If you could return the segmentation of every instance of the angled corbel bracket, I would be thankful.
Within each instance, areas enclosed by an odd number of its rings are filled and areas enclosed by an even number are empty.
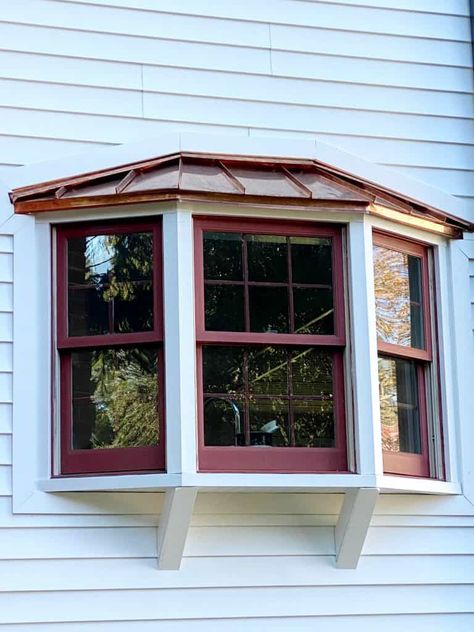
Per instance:
[[[379,492],[379,488],[360,488],[346,491],[342,508],[335,529],[336,568],[356,569],[358,563],[373,513]]]
[[[197,494],[197,488],[186,488],[174,488],[166,491],[163,509],[161,513],[157,536],[158,562],[158,568],[162,570],[179,570],[185,545],[187,535],[191,521],[194,504]]]

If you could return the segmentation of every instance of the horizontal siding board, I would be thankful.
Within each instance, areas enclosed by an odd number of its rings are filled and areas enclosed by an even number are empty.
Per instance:
[[[136,36],[146,38],[191,41],[266,48],[270,48],[269,30],[266,24],[252,23],[247,21],[215,19],[209,16],[195,16],[155,12],[143,12],[134,8],[131,2],[129,8],[119,8],[77,4],[67,5],[49,0],[43,0],[39,3],[35,1],[9,3],[2,9],[1,21],[59,28]]]
[[[326,632],[340,632],[348,627],[353,632],[400,632],[400,629],[413,630],[417,632],[442,632],[472,632],[474,625],[474,614],[450,614],[418,615],[358,616],[349,620],[343,616],[319,617],[286,617],[278,619],[271,617],[258,619],[258,630],[277,632],[313,632],[320,629]],[[256,621],[252,618],[224,619],[213,619],[203,618],[199,620],[168,620],[163,623],[157,620],[133,622],[133,632],[223,632],[255,632]],[[5,625],[1,627],[2,632],[130,632],[130,621],[112,621],[114,622],[24,624]]]
[[[469,0],[328,0],[332,4],[339,4],[344,5],[349,3],[355,6],[370,6],[376,8],[382,8],[395,10],[412,11],[434,13],[464,16],[469,16]],[[316,5],[322,0],[292,0],[296,2],[311,2]]]
[[[135,37],[124,35],[113,35],[82,31],[65,30],[43,27],[0,23],[0,38],[3,50],[18,50],[18,41],[22,41],[22,51],[27,52],[64,55],[64,51],[73,56],[104,60],[143,63],[179,65],[245,72],[269,73],[271,68],[269,51],[263,49],[239,48],[238,55],[234,47],[229,46]]]
[[[145,92],[165,92],[169,94],[183,94],[255,101],[304,105],[317,105],[329,107],[346,107],[349,103],[351,108],[426,114],[444,115],[454,117],[474,117],[474,107],[472,95],[446,92],[436,92],[378,86],[373,86],[313,80],[292,79],[264,76],[173,68],[146,66],[143,70],[143,87]]]
[[[0,106],[29,107],[33,104],[36,109],[53,109],[127,116],[142,116],[142,100],[139,92],[127,91],[113,91],[103,88],[93,88],[78,86],[36,82],[28,82],[4,79],[0,83]]]
[[[383,59],[396,61],[469,67],[471,60],[470,45],[466,42],[443,41],[418,38],[410,38],[408,46],[407,39],[394,36],[359,32],[333,31],[314,28],[279,25],[271,25],[272,49],[312,53],[358,57],[362,56],[375,59]]]
[[[7,312],[13,310],[13,284],[10,282],[0,282],[0,311]]]
[[[281,51],[272,51],[272,66],[274,74],[283,76],[372,84],[376,85],[397,86],[438,90],[466,92],[472,92],[473,87],[472,71],[468,68],[433,66],[425,64],[404,64],[398,62],[359,58],[325,56],[316,54]]]
[[[13,279],[13,257],[11,252],[6,252],[0,251],[0,282],[11,282]]]
[[[358,30],[366,32],[379,32],[404,36],[424,37],[470,41],[470,29],[468,17],[448,14],[441,15],[413,12],[407,16],[403,11],[395,12],[390,10],[360,6],[353,6],[349,3],[340,6],[336,4],[320,2],[315,6],[309,3],[296,3],[291,0],[282,0],[276,4],[273,0],[261,0],[257,3],[252,0],[241,0],[237,3],[219,3],[212,0],[175,0],[171,7],[168,0],[137,0],[133,5],[135,9],[146,9],[156,12],[161,11],[174,14],[209,16],[219,17],[225,19],[281,24],[301,25],[348,30]],[[130,8],[130,0],[108,0],[105,4],[110,7]],[[94,5],[98,3],[94,0],[86,0],[87,4]]]
[[[435,585],[470,584],[474,582],[474,566],[472,557],[462,556],[425,556],[414,559],[404,556],[391,556],[361,557],[357,571],[335,568],[334,556],[293,556],[283,559],[276,557],[256,557],[184,558],[180,571],[163,573],[157,572],[155,559],[133,559],[13,560],[0,562],[0,592],[23,592],[87,590],[110,590],[236,587],[235,588],[277,586],[295,587],[300,586],[371,586],[376,585],[393,586],[407,584],[412,586]]]
[[[10,496],[12,492],[12,483],[11,470],[11,466],[4,465],[0,465],[0,497],[5,496]],[[2,559],[1,553],[0,555],[0,559]]]
[[[11,449],[12,445],[12,436],[5,434],[0,434],[0,465],[11,465],[12,459],[12,451]]]
[[[437,141],[460,142],[474,135],[474,121],[470,119],[431,117],[392,113],[388,114],[368,111],[273,104],[250,103],[246,101],[232,102],[210,98],[144,93],[144,113],[147,118],[163,118],[179,120],[190,123],[196,120],[209,124],[216,123],[223,125],[259,126],[285,129],[289,127],[296,130],[317,130],[322,129],[339,133],[343,130],[348,133],[364,135],[386,133],[392,137],[413,138]]]
[[[427,182],[436,183],[437,187],[458,196],[474,196],[474,163],[471,170],[439,169],[431,169],[424,167],[406,166],[398,165],[393,167],[405,175]]]
[[[75,140],[70,140],[28,137],[0,135],[0,155],[8,156],[12,160],[25,164],[29,164],[49,160],[59,159],[63,157],[83,154],[98,149],[108,147],[112,143],[100,142],[83,142]],[[74,133],[74,129],[69,130],[71,137]],[[37,130],[37,134],[41,134],[44,130]]]
[[[0,372],[0,402],[5,403],[9,403],[13,401],[13,375],[11,371],[5,372]]]
[[[0,403],[0,433],[6,434],[10,434],[12,431],[12,404],[6,403]]]
[[[405,612],[418,613],[472,613],[473,588],[468,586],[431,586],[427,587],[395,586],[388,591],[385,587],[375,586],[366,587],[346,586],[343,600],[337,587],[297,587],[288,592],[286,587],[272,588],[244,588],[240,589],[216,588],[209,595],[199,589],[177,590],[151,590],[83,592],[75,591],[64,593],[10,593],[0,594],[0,608],[4,623],[83,621],[150,619],[157,620],[179,619],[302,616],[389,614],[399,614],[401,602]]]

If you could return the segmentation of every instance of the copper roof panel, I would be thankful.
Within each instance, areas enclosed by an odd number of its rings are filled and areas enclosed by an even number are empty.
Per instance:
[[[245,194],[249,195],[262,196],[285,197],[290,198],[299,197],[304,198],[309,196],[303,189],[296,184],[286,175],[282,169],[256,169],[244,168],[229,164],[227,166],[232,174],[245,188]]]
[[[179,184],[179,163],[175,162],[171,165],[159,165],[157,169],[146,171],[138,175],[131,181],[129,185],[124,188],[124,193],[130,193],[143,192],[155,190],[160,190],[177,189]]]
[[[237,183],[233,183],[231,179],[226,174],[223,168],[219,165],[199,163],[195,163],[184,161],[182,167],[180,186],[180,190],[193,191],[206,191],[204,192],[239,194],[241,193]]]
[[[351,187],[341,183],[336,182],[331,179],[321,175],[315,171],[303,170],[290,170],[293,176],[311,191],[313,200],[338,200],[368,202],[372,200],[371,196],[360,191],[356,191]]]

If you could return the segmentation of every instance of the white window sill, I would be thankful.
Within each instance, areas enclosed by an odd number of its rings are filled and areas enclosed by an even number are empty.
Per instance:
[[[378,488],[380,492],[454,495],[463,493],[459,483],[399,476],[384,476],[349,474],[253,474],[209,473],[165,474],[147,474],[104,476],[65,477],[39,480],[36,487],[41,491],[54,493],[63,492],[120,491],[155,491],[186,487],[194,487],[199,489],[252,491],[259,490],[273,490],[277,491],[296,490],[318,492],[344,492],[349,489],[366,488]]]

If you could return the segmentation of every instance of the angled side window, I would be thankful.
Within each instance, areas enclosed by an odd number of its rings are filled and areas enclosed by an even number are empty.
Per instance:
[[[60,464],[59,471],[63,474],[156,470],[164,470],[163,403],[163,340],[161,274],[161,229],[159,224],[129,224],[75,226],[57,229],[57,348],[59,371]]]

